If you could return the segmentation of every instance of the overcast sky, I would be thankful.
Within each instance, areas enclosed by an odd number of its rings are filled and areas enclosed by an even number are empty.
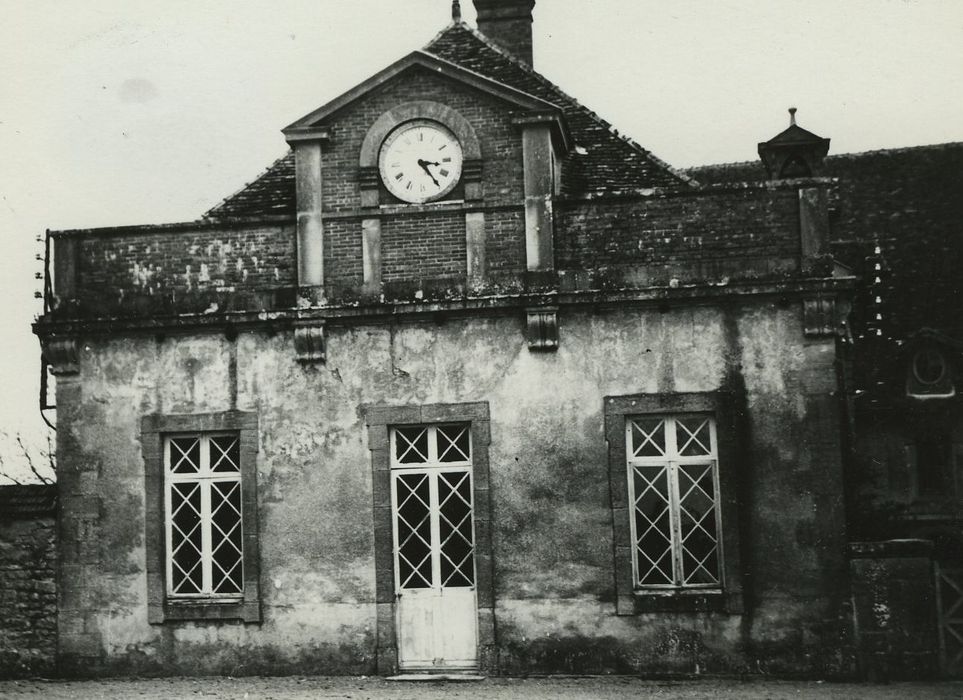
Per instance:
[[[28,325],[40,308],[32,293],[39,289],[36,235],[54,229],[192,220],[253,178],[287,150],[279,129],[431,39],[450,19],[450,0],[86,0],[0,0],[0,198],[0,345],[2,349],[0,429],[37,436],[38,349]],[[678,167],[756,158],[755,146],[787,126],[787,107],[798,106],[800,125],[832,139],[833,154],[963,140],[963,0],[539,0],[535,10],[535,65],[543,74],[660,157]],[[471,0],[462,0],[466,20],[475,22]]]

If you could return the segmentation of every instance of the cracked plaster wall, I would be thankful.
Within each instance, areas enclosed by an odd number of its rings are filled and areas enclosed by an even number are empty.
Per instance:
[[[63,666],[84,673],[371,673],[375,665],[375,583],[370,460],[361,406],[487,401],[490,405],[497,642],[502,671],[635,672],[764,671],[838,673],[848,664],[839,616],[845,589],[844,536],[834,398],[834,342],[803,338],[800,305],[747,304],[670,310],[561,311],[559,352],[534,355],[524,340],[524,318],[501,317],[327,328],[327,365],[298,365],[290,332],[242,332],[232,341],[220,335],[86,339],[77,376],[58,380],[61,527],[60,639]],[[747,613],[664,613],[619,617],[614,614],[613,539],[603,422],[603,396],[645,393],[708,392],[727,389],[740,392],[748,428],[740,464],[721,467],[741,471],[740,506]],[[235,408],[259,413],[258,489],[263,623],[209,622],[147,623],[144,535],[145,495],[138,422],[144,414],[214,412]]]

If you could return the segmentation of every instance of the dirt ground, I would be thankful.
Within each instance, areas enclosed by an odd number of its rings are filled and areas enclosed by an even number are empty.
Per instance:
[[[80,699],[84,700],[115,699],[183,700],[209,698],[237,700],[316,700],[328,698],[359,700],[393,699],[398,700],[505,700],[519,698],[538,700],[560,700],[579,698],[598,700],[627,700],[631,698],[702,700],[777,700],[825,698],[904,700],[963,699],[963,682],[932,683],[848,684],[818,682],[710,680],[686,681],[649,681],[622,677],[580,678],[514,679],[501,678],[470,682],[405,682],[374,678],[289,677],[285,678],[211,678],[195,679],[177,678],[92,681],[57,681],[33,680],[0,682],[0,698],[32,698],[48,700]]]

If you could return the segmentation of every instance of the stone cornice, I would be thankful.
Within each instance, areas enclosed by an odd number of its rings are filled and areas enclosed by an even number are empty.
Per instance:
[[[600,291],[524,293],[418,301],[404,301],[320,306],[301,309],[142,317],[55,319],[45,316],[33,324],[33,332],[45,341],[49,339],[122,334],[190,332],[208,330],[212,332],[261,328],[282,329],[313,321],[335,326],[384,323],[390,321],[415,321],[427,319],[510,315],[541,307],[568,309],[608,310],[626,307],[671,307],[675,305],[708,305],[758,299],[785,301],[801,300],[818,295],[851,295],[857,278],[816,278],[718,284],[706,284]]]

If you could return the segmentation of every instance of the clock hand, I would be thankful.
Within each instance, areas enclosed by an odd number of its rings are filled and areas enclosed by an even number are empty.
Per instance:
[[[438,163],[429,162],[422,159],[418,159],[417,163],[426,173],[432,180],[436,187],[440,187],[440,183],[436,179],[430,171],[428,167],[430,165],[438,165]]]

